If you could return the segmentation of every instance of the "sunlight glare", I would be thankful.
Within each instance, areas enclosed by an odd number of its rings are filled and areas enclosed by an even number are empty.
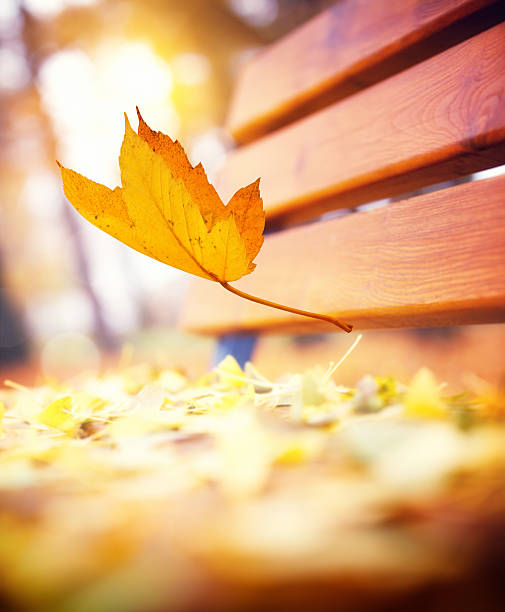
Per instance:
[[[135,106],[139,105],[145,117],[173,136],[177,135],[180,123],[176,110],[170,98],[172,87],[172,73],[169,65],[156,55],[149,45],[143,42],[132,42],[118,39],[99,46],[92,56],[79,49],[60,51],[49,57],[42,66],[39,75],[39,86],[44,104],[52,120],[58,139],[60,161],[67,167],[78,168],[81,173],[96,181],[102,182],[112,187],[120,182],[117,158],[124,131],[123,112],[127,113],[135,126]]]
[[[189,86],[196,86],[206,82],[209,78],[211,73],[211,66],[207,57],[199,53],[182,53],[177,55],[173,58],[171,63],[174,74],[174,78],[181,84]]]
[[[130,104],[141,104],[145,102],[153,104],[164,102],[169,96],[172,90],[172,73],[169,65],[165,61],[158,57],[147,43],[140,42],[109,41],[98,48],[96,56],[96,64],[100,66],[99,77],[99,87],[102,91],[126,101]]]

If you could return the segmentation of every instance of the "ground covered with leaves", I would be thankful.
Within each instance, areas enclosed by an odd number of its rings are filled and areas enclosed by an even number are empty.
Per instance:
[[[229,357],[212,372],[195,382],[177,371],[138,366],[101,376],[29,388],[10,383],[11,389],[0,392],[1,427],[0,446],[0,596],[3,609],[67,611],[120,611],[240,609],[332,609],[347,610],[418,609],[499,610],[503,602],[503,547],[499,544],[505,533],[505,394],[483,383],[458,396],[448,396],[429,370],[422,370],[406,385],[390,378],[363,377],[354,388],[340,387],[335,367],[317,368],[271,382],[249,365],[243,370]]]

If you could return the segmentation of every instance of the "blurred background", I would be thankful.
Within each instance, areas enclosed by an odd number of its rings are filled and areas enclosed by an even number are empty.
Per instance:
[[[118,155],[124,127],[123,111],[134,119],[137,104],[148,124],[180,140],[194,163],[202,162],[211,180],[233,144],[222,128],[234,79],[242,63],[262,48],[330,5],[332,0],[59,0],[0,0],[0,381],[9,376],[23,383],[97,369],[118,363],[149,361],[155,365],[182,366],[192,377],[208,369],[214,350],[214,339],[186,336],[175,327],[190,277],[127,248],[82,220],[65,201],[55,160],[111,187],[119,183]],[[400,332],[368,332],[353,356],[342,367],[341,380],[352,384],[364,372],[409,377],[421,364],[431,366],[439,377],[457,385],[471,375],[495,382],[503,379],[505,335],[502,325],[443,330]],[[261,338],[255,350],[254,361],[271,376],[340,358],[352,341],[342,333],[323,336]]]

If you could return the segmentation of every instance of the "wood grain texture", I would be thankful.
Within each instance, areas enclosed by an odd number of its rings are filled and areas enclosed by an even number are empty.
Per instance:
[[[492,3],[492,0],[376,0],[340,0],[334,6],[253,58],[239,75],[227,123],[228,129],[239,143],[248,141],[307,111],[307,105],[321,106],[317,98],[329,99],[343,97],[406,67],[461,40],[456,31],[446,32],[438,39],[429,38],[465,17]],[[463,36],[468,37],[486,27],[487,13],[472,18],[465,23]]]
[[[297,221],[316,216],[327,210],[354,206],[361,203],[398,194],[497,165],[505,162],[505,22],[492,28],[430,59],[311,116],[232,153],[217,180],[218,191],[227,200],[240,186],[262,176],[261,189],[270,223]]]
[[[460,185],[379,208],[280,232],[267,237],[255,272],[233,284],[244,291],[296,307],[337,316],[355,325],[355,329],[397,327],[417,327],[505,321],[505,175],[494,178]],[[335,331],[333,326],[251,303],[231,295],[212,282],[195,280],[192,285],[181,323],[187,329],[202,333],[221,333],[225,331]]]

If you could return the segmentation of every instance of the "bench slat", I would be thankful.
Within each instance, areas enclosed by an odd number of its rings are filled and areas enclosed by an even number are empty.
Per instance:
[[[437,41],[433,35],[485,6],[492,4],[492,0],[379,0],[340,0],[334,6],[253,58],[243,69],[238,80],[227,123],[228,129],[239,142],[248,141],[321,104],[318,98],[330,99],[341,98],[406,67],[462,39],[458,31],[445,32]],[[465,38],[487,25],[487,12],[480,17],[471,17],[460,30]]]
[[[411,327],[494,322],[505,319],[505,175],[460,185],[372,210],[288,230],[266,237],[264,246],[257,259],[257,271],[233,285],[244,291],[296,307],[334,315],[354,324],[356,329],[383,327]],[[331,331],[337,329],[330,325],[254,304],[229,294],[218,285],[203,280],[193,282],[181,322],[185,328],[202,333],[219,333],[238,330],[247,331]]]
[[[415,189],[504,163],[505,155],[505,22],[492,28],[422,63],[232,153],[217,180],[218,190],[226,200],[240,187],[261,176],[265,207],[272,222],[291,222],[317,216],[326,210],[351,206]]]

